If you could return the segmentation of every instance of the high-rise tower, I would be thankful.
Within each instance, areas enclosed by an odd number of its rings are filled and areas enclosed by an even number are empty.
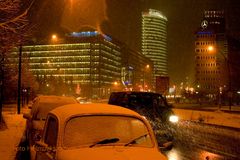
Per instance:
[[[149,9],[147,12],[143,12],[142,15],[142,53],[153,61],[154,68],[153,69],[153,84],[155,84],[157,75],[158,76],[168,76],[167,61],[167,19],[160,11],[152,9]]]

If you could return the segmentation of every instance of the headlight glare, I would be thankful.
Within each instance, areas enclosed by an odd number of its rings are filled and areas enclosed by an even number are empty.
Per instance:
[[[169,117],[169,121],[173,123],[179,122],[177,121],[179,120],[178,116],[174,115],[172,115]]]

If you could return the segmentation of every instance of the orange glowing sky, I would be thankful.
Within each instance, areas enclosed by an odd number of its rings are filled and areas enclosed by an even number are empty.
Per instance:
[[[105,0],[96,0],[92,1],[86,0],[67,0],[63,13],[61,21],[61,26],[73,32],[74,30],[75,32],[81,30],[81,28],[88,27],[92,28],[100,32],[101,32],[101,28],[100,27],[102,22],[106,20],[107,20],[106,11],[106,5]]]

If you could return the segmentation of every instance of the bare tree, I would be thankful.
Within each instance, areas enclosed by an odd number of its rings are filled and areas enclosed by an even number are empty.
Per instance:
[[[0,57],[0,109],[0,122],[2,118],[1,116],[2,114],[2,104],[4,97],[3,99],[4,74],[5,66],[4,68],[6,54],[14,47],[21,45],[26,37],[27,36],[29,35],[30,28],[28,25],[27,14],[34,1],[28,1],[31,3],[25,8],[22,7],[23,2],[27,3],[28,0],[0,0]]]
[[[26,18],[29,8],[27,9],[22,13],[20,12],[20,8],[21,10],[19,3],[20,5],[21,0],[6,0],[4,1],[0,1],[0,12],[2,16],[1,17],[2,21],[0,23],[0,30],[6,32],[11,32],[16,33],[20,30],[24,28],[27,24],[27,20]]]

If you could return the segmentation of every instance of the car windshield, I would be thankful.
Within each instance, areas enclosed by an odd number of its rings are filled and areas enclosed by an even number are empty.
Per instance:
[[[98,144],[105,145],[119,145],[123,146],[135,140],[133,144],[127,146],[148,147],[152,147],[153,145],[152,138],[149,133],[147,126],[141,120],[131,117],[111,115],[104,116],[100,115],[92,116],[81,116],[70,119],[66,124],[64,131],[63,142],[63,146],[68,148],[71,147],[78,147],[85,146],[89,147],[98,146]]]

